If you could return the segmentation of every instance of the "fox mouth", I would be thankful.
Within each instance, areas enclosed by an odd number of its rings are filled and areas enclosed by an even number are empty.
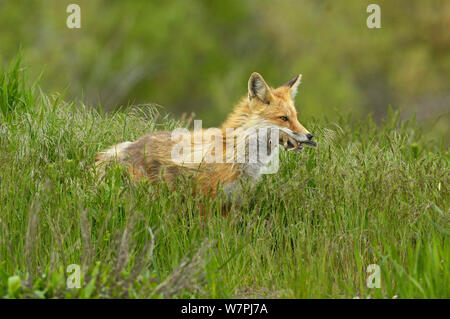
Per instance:
[[[311,147],[316,147],[317,145],[314,141],[308,140],[306,138],[306,140],[296,135],[292,134],[292,135],[285,132],[281,132],[280,137],[280,145],[282,145],[286,151],[292,151],[299,152],[304,149],[304,145],[307,145]]]

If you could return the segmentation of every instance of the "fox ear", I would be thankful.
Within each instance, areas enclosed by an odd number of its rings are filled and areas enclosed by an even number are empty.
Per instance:
[[[299,84],[300,84],[302,75],[300,73],[291,80],[282,86],[286,86],[289,87],[290,91],[290,95],[292,99],[294,99],[297,93]]]
[[[270,97],[271,93],[269,87],[260,74],[256,72],[253,72],[250,77],[249,81],[248,82],[248,95],[250,100],[256,97],[257,98],[261,100],[263,102],[267,103],[270,101]]]

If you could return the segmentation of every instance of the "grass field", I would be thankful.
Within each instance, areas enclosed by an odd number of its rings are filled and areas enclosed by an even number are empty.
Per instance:
[[[298,153],[281,152],[281,170],[275,175],[266,175],[256,189],[244,189],[243,204],[224,216],[220,214],[222,199],[191,198],[182,183],[177,192],[170,192],[165,184],[150,186],[146,182],[132,183],[120,167],[109,167],[104,182],[99,182],[92,171],[95,153],[114,143],[135,139],[147,132],[162,129],[171,129],[185,124],[158,113],[152,106],[130,107],[112,114],[105,114],[81,103],[65,102],[60,95],[47,95],[29,81],[17,63],[0,76],[0,298],[153,298],[157,297],[194,298],[268,297],[273,298],[450,298],[449,152],[445,141],[427,136],[413,120],[401,121],[398,113],[392,112],[383,123],[377,124],[371,120],[355,121],[349,117],[305,123],[317,138],[318,147]],[[370,263],[381,267],[381,288],[368,288],[366,283]],[[69,264],[81,265],[81,288],[67,288],[66,281],[72,273],[66,269]],[[202,203],[211,214],[205,220],[199,215],[198,202]]]

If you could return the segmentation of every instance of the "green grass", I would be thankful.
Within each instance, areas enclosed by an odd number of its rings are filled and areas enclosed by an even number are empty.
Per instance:
[[[305,123],[316,136],[319,146],[298,154],[282,152],[282,167],[276,175],[266,175],[256,189],[244,189],[243,204],[224,217],[220,213],[222,199],[192,198],[186,195],[185,186],[182,182],[177,192],[170,192],[165,184],[132,183],[120,167],[109,167],[104,182],[99,182],[92,170],[95,153],[114,143],[135,139],[147,132],[162,129],[171,129],[184,124],[162,116],[152,107],[133,107],[111,114],[104,114],[80,103],[67,103],[59,95],[49,96],[27,82],[17,62],[0,77],[0,297],[12,298],[187,297],[228,298],[235,297],[330,298],[417,298],[450,298],[449,195],[448,145],[423,134],[414,120],[400,121],[398,113],[392,112],[383,123],[376,125],[371,119],[356,121],[346,118]],[[81,289],[67,289],[67,267],[70,263],[82,266]],[[378,264],[381,268],[381,289],[366,287],[368,264]],[[198,206],[199,201],[212,213],[205,220],[200,216]]]

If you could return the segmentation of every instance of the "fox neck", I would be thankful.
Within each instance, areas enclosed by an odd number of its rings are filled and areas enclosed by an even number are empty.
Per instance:
[[[266,135],[258,133],[258,129],[271,127],[272,125],[263,119],[260,115],[250,108],[249,102],[247,97],[243,97],[240,102],[236,104],[233,111],[229,115],[220,128],[224,132],[224,136],[228,137],[228,129],[234,130],[233,134],[236,138],[234,145],[235,147],[241,143],[245,145],[245,162],[239,162],[236,157],[237,153],[234,151],[230,154],[224,149],[228,163],[228,159],[235,163],[238,163],[245,175],[253,179],[258,179],[264,170],[265,167],[271,162],[270,158],[277,154],[270,145],[269,138],[272,138],[272,134],[267,131]],[[257,146],[258,150],[257,151],[258,155],[255,161],[250,160],[250,141],[256,136]],[[265,144],[261,144],[260,138],[265,139]],[[261,145],[266,145],[266,149],[260,149]],[[226,145],[226,139],[224,139],[224,145]],[[265,158],[261,158],[260,156],[265,156]]]
[[[244,129],[252,127],[253,128],[264,127],[264,121],[260,117],[253,113],[250,108],[248,98],[244,96],[241,101],[236,104],[231,114],[230,114],[220,128],[223,130],[227,128],[231,128],[236,129],[240,128]]]

